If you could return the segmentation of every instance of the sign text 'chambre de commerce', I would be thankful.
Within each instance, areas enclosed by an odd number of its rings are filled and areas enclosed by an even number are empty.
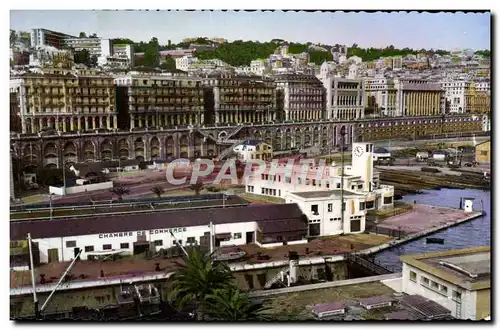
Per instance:
[[[99,234],[99,239],[108,238],[130,237],[134,237],[134,233],[138,236],[143,236],[147,234],[149,232],[150,235],[155,234],[169,233],[171,232],[175,234],[175,233],[186,232],[188,228],[172,228],[168,229],[159,229],[151,230],[131,231],[115,233],[107,233]]]

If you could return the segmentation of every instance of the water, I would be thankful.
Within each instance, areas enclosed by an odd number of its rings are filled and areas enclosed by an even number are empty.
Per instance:
[[[395,271],[400,271],[402,266],[399,260],[400,255],[421,253],[464,248],[468,248],[477,246],[490,245],[491,223],[491,191],[463,189],[443,189],[439,190],[431,190],[427,191],[423,194],[413,195],[405,195],[402,200],[411,203],[415,202],[437,206],[459,208],[460,197],[468,197],[475,198],[474,205],[474,210],[479,211],[484,210],[486,215],[450,228],[432,234],[427,237],[434,237],[443,238],[445,241],[443,245],[437,244],[426,244],[426,237],[421,238],[417,240],[383,251],[375,256],[375,260]]]

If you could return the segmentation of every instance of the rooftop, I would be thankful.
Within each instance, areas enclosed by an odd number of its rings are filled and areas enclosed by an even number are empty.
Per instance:
[[[340,189],[338,190],[332,190],[318,191],[296,192],[291,193],[291,194],[304,198],[340,198],[341,196],[341,191]],[[352,192],[344,190],[344,194],[343,192],[344,197],[357,196],[364,196],[361,194],[359,194]]]
[[[476,290],[490,288],[491,272],[491,263],[490,246],[445,251],[413,255],[402,256],[401,261],[447,281],[468,290]]]

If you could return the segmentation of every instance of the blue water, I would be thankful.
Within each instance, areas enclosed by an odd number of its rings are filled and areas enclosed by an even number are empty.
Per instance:
[[[426,190],[424,194],[410,195],[405,196],[402,200],[411,203],[416,200],[419,203],[437,206],[459,208],[460,197],[470,197],[475,198],[474,205],[474,210],[479,211],[483,210],[487,213],[483,216],[456,226],[432,234],[427,237],[434,237],[443,238],[445,241],[443,245],[437,244],[426,244],[426,237],[421,238],[417,240],[383,251],[375,256],[375,260],[396,271],[400,271],[402,266],[399,260],[399,255],[420,253],[454,249],[467,248],[477,246],[490,245],[491,225],[491,195],[490,191],[475,190],[463,189]]]

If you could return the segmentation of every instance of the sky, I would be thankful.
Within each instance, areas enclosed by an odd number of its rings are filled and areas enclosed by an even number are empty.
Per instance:
[[[170,39],[174,44],[187,37],[222,37],[229,40],[251,40],[268,41],[276,38],[294,42],[308,42],[328,44],[344,44],[349,46],[356,42],[361,47],[385,47],[391,45],[397,48],[436,49],[490,49],[490,13],[479,14],[471,13],[405,13],[401,12],[387,13],[351,13],[335,12],[331,13],[313,12],[222,12],[196,11],[192,12],[174,11],[128,11],[26,10],[11,10],[10,15],[10,29],[27,31],[36,28],[44,28],[78,36],[79,32],[95,33],[104,38],[126,37],[135,41],[147,41],[156,36],[163,45]]]

